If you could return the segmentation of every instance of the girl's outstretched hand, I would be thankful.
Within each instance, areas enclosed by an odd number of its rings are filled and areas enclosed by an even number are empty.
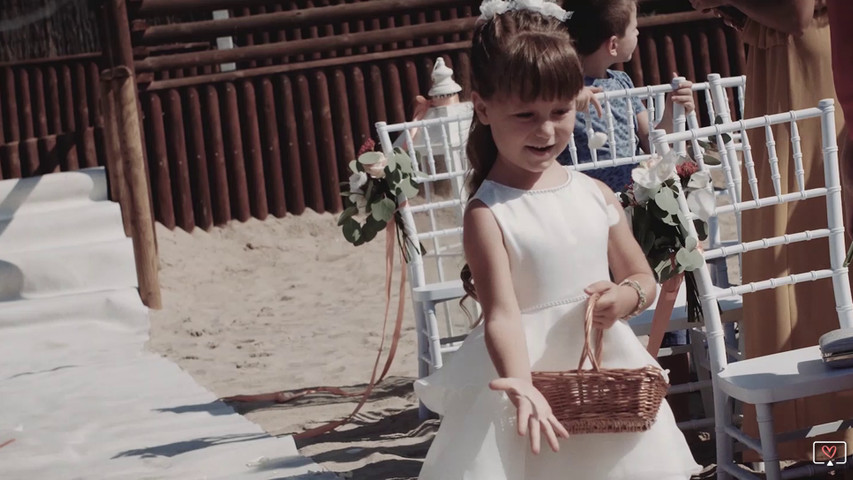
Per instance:
[[[622,287],[610,281],[599,281],[587,287],[585,290],[586,295],[600,294],[600,296],[595,304],[593,312],[593,326],[601,330],[607,329],[613,326],[617,319],[621,318],[633,311],[637,303],[637,296],[635,291],[629,287]]]
[[[544,435],[551,449],[555,452],[559,452],[559,445],[558,438],[568,438],[569,434],[554,415],[549,404],[539,390],[534,387],[530,380],[518,378],[499,378],[490,382],[489,387],[493,390],[506,392],[510,399],[517,408],[517,422],[519,435],[527,435],[529,428],[531,451],[535,454],[540,453],[540,435]]]

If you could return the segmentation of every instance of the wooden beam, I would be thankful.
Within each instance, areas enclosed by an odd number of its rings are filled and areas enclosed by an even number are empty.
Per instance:
[[[472,31],[478,17],[467,17],[459,19],[387,29],[339,35],[328,37],[287,41],[229,49],[186,53],[146,58],[136,62],[136,70],[140,72],[156,71],[232,62],[238,62],[299,54],[312,53],[370,45],[404,41],[416,38],[432,37]]]
[[[217,20],[208,20],[146,27],[139,35],[137,44],[152,45],[189,41],[210,40],[220,37],[236,35],[247,32],[310,26],[320,24],[331,24],[363,18],[375,17],[381,15],[404,13],[420,9],[429,9],[464,4],[459,0],[372,0],[367,2],[353,3],[261,14]],[[181,4],[179,0],[170,0],[170,4]]]

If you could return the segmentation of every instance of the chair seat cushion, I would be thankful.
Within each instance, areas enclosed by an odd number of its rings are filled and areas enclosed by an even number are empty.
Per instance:
[[[423,303],[428,302],[437,303],[460,298],[466,294],[461,280],[451,280],[451,281],[432,283],[417,287],[412,290],[413,299],[417,302]]]
[[[830,369],[823,361],[819,346],[808,347],[731,363],[719,374],[718,385],[725,393],[735,398],[752,404],[763,403],[773,403],[802,397],[806,394],[813,395],[853,389],[853,369]]]

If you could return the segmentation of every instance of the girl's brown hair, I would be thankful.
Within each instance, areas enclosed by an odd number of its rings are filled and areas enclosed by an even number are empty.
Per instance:
[[[637,0],[563,0],[563,7],[574,14],[566,22],[573,40],[575,48],[580,55],[585,56],[593,53],[600,48],[602,44],[613,36],[620,37],[625,35],[633,14],[637,7]]]
[[[583,77],[581,64],[565,25],[556,18],[528,10],[511,10],[478,24],[474,32],[471,54],[470,82],[472,90],[486,101],[496,98],[517,98],[526,103],[538,100],[574,99],[583,87]],[[469,135],[466,151],[470,167],[467,183],[469,198],[473,197],[495,163],[498,152],[489,126],[480,123],[475,115]],[[476,299],[476,293],[468,264],[462,268],[461,276],[466,294]]]

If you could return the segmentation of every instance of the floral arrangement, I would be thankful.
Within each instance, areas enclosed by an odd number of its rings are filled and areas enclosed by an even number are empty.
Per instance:
[[[338,223],[346,240],[356,246],[361,245],[374,239],[376,235],[387,227],[388,223],[393,219],[397,227],[397,239],[408,262],[406,244],[412,241],[406,237],[398,207],[402,202],[417,195],[419,190],[411,159],[403,150],[396,148],[391,156],[387,157],[381,152],[374,151],[376,144],[371,138],[358,151],[358,158],[350,162],[349,168],[352,173],[348,181],[341,184],[342,194],[345,208],[339,218]]]
[[[674,150],[661,157],[657,155],[642,163],[632,171],[632,183],[620,195],[621,202],[632,222],[633,232],[660,284],[684,274],[688,287],[688,310],[691,319],[697,319],[701,312],[694,280],[691,273],[705,263],[698,243],[708,237],[706,223],[715,210],[715,200],[709,172],[700,170],[694,161],[686,157],[679,157]],[[678,207],[678,196],[685,194],[688,207],[698,218],[693,221],[698,238],[689,235],[685,227],[687,220]],[[677,181],[681,188],[677,188]]]

